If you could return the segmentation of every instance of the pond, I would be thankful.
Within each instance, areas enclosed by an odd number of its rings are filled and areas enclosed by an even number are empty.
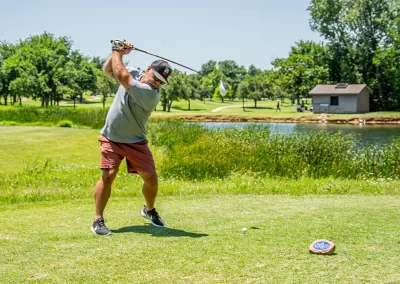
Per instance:
[[[270,128],[273,134],[280,134],[287,135],[293,133],[303,134],[312,131],[322,131],[324,130],[334,132],[340,131],[344,134],[352,134],[356,136],[360,147],[362,148],[373,145],[381,146],[390,143],[392,140],[400,137],[400,125],[374,125],[362,124],[358,125],[346,124],[309,124],[287,123],[257,123],[257,125],[264,125]],[[232,127],[244,127],[251,123],[245,122],[202,122],[201,125],[208,128],[214,129]]]

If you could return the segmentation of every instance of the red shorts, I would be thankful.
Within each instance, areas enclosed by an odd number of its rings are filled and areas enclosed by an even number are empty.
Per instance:
[[[100,168],[103,169],[115,168],[119,168],[121,161],[126,158],[128,172],[131,173],[144,172],[148,172],[155,173],[156,171],[154,162],[152,154],[148,146],[148,142],[147,140],[137,143],[122,143],[114,142],[109,140],[105,137],[101,135],[97,140],[102,143],[100,144],[101,155]]]

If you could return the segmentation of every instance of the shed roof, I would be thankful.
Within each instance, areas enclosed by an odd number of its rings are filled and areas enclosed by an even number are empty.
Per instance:
[[[344,95],[349,95],[360,94],[366,87],[371,95],[372,94],[372,90],[365,84],[350,84],[345,88],[336,88],[336,85],[318,85],[312,89],[309,93],[311,95],[328,95],[332,94],[339,95],[337,94]]]

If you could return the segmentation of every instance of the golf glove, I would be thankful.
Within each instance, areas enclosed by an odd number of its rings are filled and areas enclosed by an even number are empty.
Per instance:
[[[111,40],[112,48],[112,50],[121,51],[125,49],[126,41],[127,40],[114,39],[116,40]]]

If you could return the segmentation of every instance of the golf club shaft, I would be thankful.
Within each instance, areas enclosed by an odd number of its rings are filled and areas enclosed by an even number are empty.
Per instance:
[[[151,53],[135,47],[134,50],[136,50],[153,56],[164,60],[175,64],[190,70],[194,72],[204,76],[201,72],[195,70],[191,68],[176,62],[165,58]],[[228,90],[228,85],[224,82],[221,79],[220,91],[222,96],[223,94],[223,97]],[[210,74],[206,75],[205,76],[209,76]]]
[[[190,70],[199,74],[201,74],[200,72],[195,70],[191,68],[176,62],[165,58],[148,52],[141,49],[139,49],[135,47],[134,50],[142,52],[159,58],[175,64]]]

